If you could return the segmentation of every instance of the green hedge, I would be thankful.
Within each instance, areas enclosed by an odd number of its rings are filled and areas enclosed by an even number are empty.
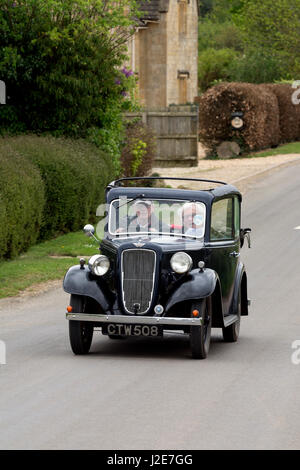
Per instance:
[[[1,181],[0,190],[0,258],[12,258],[21,252],[26,250],[29,246],[35,243],[38,238],[42,221],[43,210],[45,206],[44,187],[42,179],[38,170],[33,164],[9,145],[5,139],[0,139],[0,177]]]
[[[21,252],[37,240],[47,239],[59,233],[79,230],[88,220],[95,220],[96,209],[104,200],[104,191],[107,183],[114,178],[113,162],[94,145],[80,140],[29,135],[22,136],[2,138],[0,151],[3,168],[1,175],[8,182],[3,186],[7,189],[1,193],[3,202],[0,209],[1,222],[5,218],[12,221],[7,230],[6,225],[1,223],[1,240],[0,257],[12,257]],[[14,231],[15,242],[10,241]],[[33,224],[36,228],[33,236],[32,231]],[[27,209],[22,211],[25,204]],[[24,242],[20,243],[21,238]]]

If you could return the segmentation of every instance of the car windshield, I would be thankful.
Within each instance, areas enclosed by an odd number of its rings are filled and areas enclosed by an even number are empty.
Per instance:
[[[125,197],[112,201],[109,212],[109,222],[108,226],[110,234],[116,236],[138,236],[143,234],[152,235],[166,235],[188,237],[199,239],[203,238],[205,229],[205,224],[206,208],[205,204],[200,202],[176,200],[139,198],[129,199]]]

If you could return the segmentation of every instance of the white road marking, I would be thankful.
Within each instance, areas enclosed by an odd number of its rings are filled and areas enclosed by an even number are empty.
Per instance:
[[[300,226],[298,226],[293,229],[295,230],[300,230]]]

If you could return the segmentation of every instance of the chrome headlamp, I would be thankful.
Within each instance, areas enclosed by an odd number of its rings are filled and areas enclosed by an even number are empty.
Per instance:
[[[102,276],[107,273],[110,267],[110,262],[106,255],[95,255],[90,258],[90,259],[88,263],[89,268],[95,276]]]
[[[192,259],[187,253],[183,252],[179,252],[174,254],[171,258],[170,263],[171,267],[175,272],[179,274],[183,274],[189,271],[191,268],[193,264]]]

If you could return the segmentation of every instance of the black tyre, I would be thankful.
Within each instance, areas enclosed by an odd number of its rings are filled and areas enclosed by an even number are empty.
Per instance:
[[[190,345],[193,359],[204,359],[207,357],[210,345],[211,334],[212,314],[212,310],[211,299],[212,298],[208,297],[196,303],[193,303],[191,307],[191,316],[194,309],[199,309],[200,315],[203,319],[203,324],[200,326],[192,326],[190,330]]]
[[[89,322],[79,321],[75,321],[69,320],[69,333],[70,343],[73,353],[77,355],[83,355],[88,353],[90,349],[92,341],[93,335],[93,323]],[[70,304],[73,308],[73,312],[78,313],[84,313],[85,309],[85,296],[71,295]]]
[[[222,329],[223,334],[223,338],[225,342],[236,342],[238,339],[240,331],[241,310],[241,292],[239,291],[238,303],[237,310],[236,314],[238,315],[238,320],[234,323],[225,328]]]

